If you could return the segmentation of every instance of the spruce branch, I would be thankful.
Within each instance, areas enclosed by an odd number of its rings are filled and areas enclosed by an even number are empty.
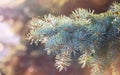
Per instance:
[[[72,64],[70,63],[71,61],[70,53],[67,51],[65,51],[60,54],[56,55],[56,58],[55,63],[56,61],[55,65],[57,68],[58,70],[59,68],[59,72],[60,71],[64,70],[62,69],[67,70],[67,66],[68,67]]]
[[[56,56],[56,61],[55,65],[59,70],[60,71],[64,69],[66,70],[67,67],[71,65],[72,58],[72,54],[76,55],[78,53],[80,57],[78,62],[84,67],[85,67],[87,63],[91,68],[92,66],[91,75],[102,75],[102,73],[106,64],[111,64],[112,62],[120,52],[120,3],[113,3],[109,10],[103,13],[98,14],[94,14],[94,11],[88,10],[83,9],[79,8],[72,12],[72,13],[69,17],[67,16],[62,15],[57,17],[50,14],[48,15],[46,15],[42,18],[33,18],[30,22],[30,31],[28,34],[27,39],[32,41],[33,44],[33,42],[37,43],[40,42],[44,44],[45,48],[45,50],[47,53],[48,54],[54,53]]]

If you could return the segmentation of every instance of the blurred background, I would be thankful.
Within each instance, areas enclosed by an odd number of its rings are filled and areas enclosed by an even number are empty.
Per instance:
[[[90,75],[90,68],[85,67],[87,68],[81,69],[80,67],[77,63],[73,63],[68,69],[67,71],[58,72],[54,66],[54,56],[47,56],[47,54],[41,50],[45,49],[44,48],[44,46],[39,43],[39,45],[38,46],[34,45],[36,44],[30,45],[30,42],[25,40],[26,35],[29,29],[29,20],[33,17],[41,16],[51,13],[57,16],[62,15],[60,14],[68,16],[68,15],[72,13],[70,12],[77,8],[82,8],[95,10],[95,13],[99,13],[104,12],[108,9],[110,5],[114,0],[0,0],[0,75]],[[111,75],[110,73],[106,73],[106,75]],[[118,2],[120,2],[120,0],[115,0]]]

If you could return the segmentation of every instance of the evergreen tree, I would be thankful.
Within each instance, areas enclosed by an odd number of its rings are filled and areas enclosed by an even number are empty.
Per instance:
[[[91,71],[91,75],[103,75],[104,70],[108,65],[112,65],[112,61],[117,57],[120,52],[120,3],[113,3],[109,10],[103,13],[97,14],[94,13],[94,11],[82,9],[83,8],[79,8],[72,12],[72,13],[69,17],[62,15],[57,17],[50,14],[49,15],[45,15],[43,18],[37,17],[38,18],[33,18],[30,22],[30,31],[28,34],[27,39],[32,41],[30,42],[33,43],[39,44],[37,43],[40,42],[44,44],[45,48],[44,50],[48,53],[46,54],[54,54],[56,55],[55,60],[56,63],[55,64],[56,68],[60,70],[59,71],[68,69],[66,68],[71,65],[72,58],[79,54],[79,57],[78,62],[81,66],[83,69],[85,66],[89,66],[92,67]]]

